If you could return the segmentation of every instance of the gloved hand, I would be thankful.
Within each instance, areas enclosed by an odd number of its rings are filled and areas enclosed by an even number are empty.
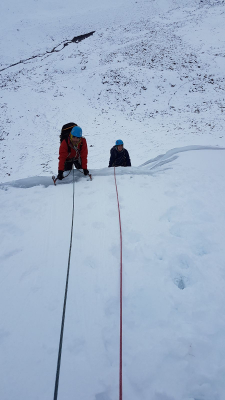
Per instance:
[[[83,171],[85,176],[89,174],[89,170],[87,169],[83,169]]]
[[[59,170],[58,173],[57,179],[62,180],[64,178],[63,173],[63,171]]]

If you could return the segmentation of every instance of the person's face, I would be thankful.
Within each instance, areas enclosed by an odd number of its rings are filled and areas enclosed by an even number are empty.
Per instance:
[[[73,145],[76,145],[80,142],[81,138],[73,136],[71,136],[71,141]]]
[[[122,151],[123,147],[123,145],[118,145],[117,148],[119,152]]]

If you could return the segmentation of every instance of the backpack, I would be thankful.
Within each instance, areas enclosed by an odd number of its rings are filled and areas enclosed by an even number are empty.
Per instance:
[[[77,126],[77,124],[72,122],[70,123],[68,123],[64,125],[63,126],[61,130],[60,137],[60,144],[61,144],[63,140],[68,138],[70,134],[73,127]]]

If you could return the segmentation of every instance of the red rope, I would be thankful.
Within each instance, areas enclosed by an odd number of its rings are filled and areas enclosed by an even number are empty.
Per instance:
[[[120,209],[118,192],[116,178],[115,166],[114,168],[114,176],[116,189],[118,208],[119,219],[120,235],[120,345],[119,364],[119,400],[122,400],[122,231],[121,224]]]

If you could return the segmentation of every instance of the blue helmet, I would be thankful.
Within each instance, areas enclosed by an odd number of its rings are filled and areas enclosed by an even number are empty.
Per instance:
[[[121,145],[123,145],[123,141],[121,140],[117,140],[115,144],[116,146]]]
[[[82,130],[79,126],[75,126],[71,131],[71,135],[75,137],[79,137],[78,138],[82,137]]]

